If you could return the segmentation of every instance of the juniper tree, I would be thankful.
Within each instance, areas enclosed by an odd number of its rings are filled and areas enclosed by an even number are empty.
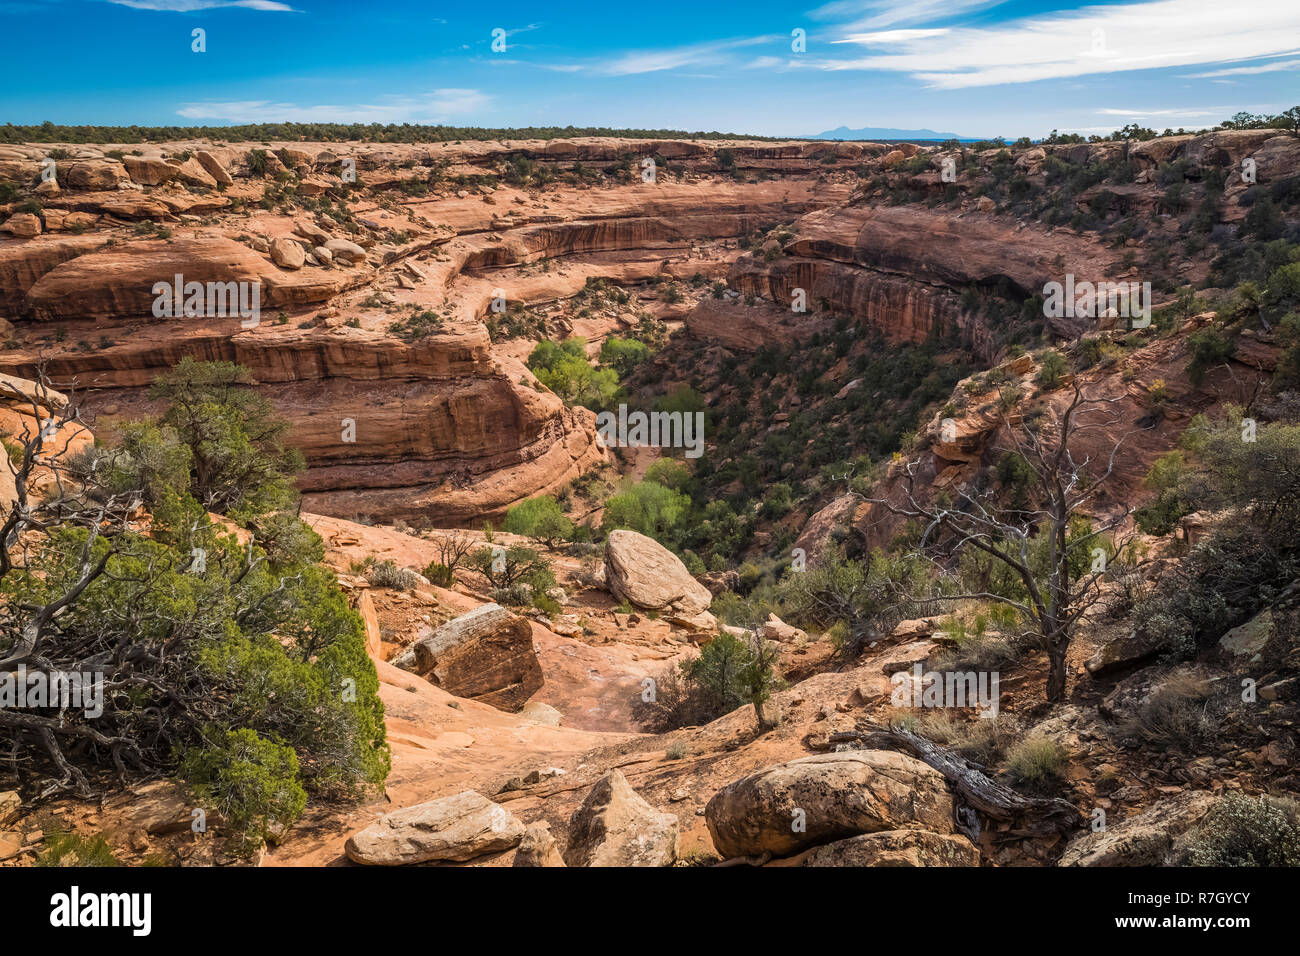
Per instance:
[[[1035,502],[1027,507],[1010,507],[993,488],[980,489],[968,484],[956,489],[955,500],[920,501],[917,496],[918,461],[907,461],[902,468],[902,502],[873,497],[867,500],[909,520],[923,523],[920,548],[940,546],[955,557],[974,550],[1006,569],[1018,588],[943,595],[948,599],[982,599],[1011,606],[1033,624],[1033,634],[1050,659],[1046,695],[1051,702],[1063,699],[1066,686],[1066,654],[1080,618],[1098,601],[1108,558],[1124,547],[1106,539],[1123,526],[1133,510],[1124,506],[1095,526],[1085,517],[1112,475],[1123,440],[1106,437],[1101,445],[1109,449],[1100,460],[1080,451],[1081,438],[1099,432],[1107,436],[1120,422],[1114,406],[1120,399],[1088,397],[1076,379],[1069,402],[1057,415],[1025,416],[1014,424],[1004,410],[1001,423],[1012,450],[1026,462],[1030,476],[1026,485]]]

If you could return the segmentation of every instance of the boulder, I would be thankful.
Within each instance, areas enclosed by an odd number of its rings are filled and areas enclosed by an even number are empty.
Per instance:
[[[270,242],[270,254],[273,262],[282,268],[290,270],[296,270],[302,268],[305,263],[305,251],[299,243],[286,237],[277,237]]]
[[[546,726],[560,726],[563,719],[562,713],[553,706],[532,699],[519,712],[519,716],[538,724]]]
[[[544,821],[527,825],[513,861],[513,867],[562,867],[566,865],[548,825]]]
[[[677,816],[659,812],[636,793],[619,770],[612,770],[597,782],[569,822],[569,845],[564,854],[565,863],[570,867],[589,866],[648,867],[671,866],[676,858]]]
[[[293,232],[297,235],[311,241],[313,245],[320,245],[329,241],[330,237],[325,231],[309,221],[301,220],[295,222]]]
[[[1219,640],[1219,647],[1226,658],[1243,658],[1247,660],[1257,659],[1266,649],[1276,633],[1276,626],[1271,609],[1266,609],[1245,623],[1226,632]]]
[[[324,248],[330,252],[334,258],[354,263],[366,261],[366,251],[359,245],[349,240],[341,239],[329,239],[324,244]]]
[[[670,621],[683,624],[693,629],[707,629],[717,625],[708,611],[712,596],[707,588],[690,575],[685,566],[672,552],[652,539],[634,531],[619,529],[610,533],[607,541],[604,562],[606,583],[613,597],[643,609],[661,611]]]
[[[191,832],[195,821],[193,796],[189,788],[173,780],[164,779],[152,781],[132,787],[120,795],[123,828],[132,832],[138,831],[150,836],[169,835]],[[208,826],[220,826],[221,818],[210,807],[205,817]]]
[[[855,836],[815,848],[804,859],[802,865],[808,867],[978,867],[980,861],[979,850],[964,836],[932,833],[920,830],[890,830]]]
[[[154,186],[164,184],[177,176],[177,168],[158,157],[134,156],[123,156],[122,163],[132,181],[141,185]]]
[[[71,162],[65,172],[59,173],[63,184],[73,188],[95,190],[111,190],[131,180],[125,168],[120,162],[104,160]]]
[[[40,235],[42,231],[42,225],[40,220],[36,215],[29,213],[19,213],[12,216],[0,226],[2,230],[20,238],[31,238]]]
[[[1057,865],[1064,866],[1160,866],[1175,848],[1178,838],[1202,819],[1214,803],[1214,796],[1209,792],[1188,791],[1160,801],[1133,817],[1121,820],[1109,819],[1103,831],[1080,834],[1070,841]]]
[[[1085,663],[1086,670],[1093,676],[1100,676],[1140,662],[1152,657],[1164,648],[1155,638],[1133,629],[1127,633],[1111,639],[1098,648]]]
[[[1254,152],[1266,142],[1279,134],[1277,129],[1244,129],[1240,130],[1222,130],[1197,137],[1184,148],[1183,157],[1195,166],[1224,166],[1233,167],[1232,172],[1240,172],[1240,161]]]
[[[892,751],[868,750],[820,754],[776,765],[727,785],[715,794],[705,807],[706,822],[717,851],[725,857],[787,856],[817,845],[865,833],[913,828],[938,833],[953,833],[954,803],[942,774],[915,758]]]
[[[322,246],[318,246],[313,249],[313,254],[317,260],[321,265],[328,266],[332,264],[333,260],[333,255],[329,250]]]
[[[192,156],[176,166],[177,177],[186,184],[214,189],[217,185],[217,181],[196,158]]]
[[[525,831],[524,825],[505,809],[473,791],[464,791],[456,795],[431,801],[387,814],[375,823],[351,835],[345,843],[345,853],[354,862],[369,865],[402,865],[442,860],[465,861],[484,854],[506,850],[520,843]]]
[[[888,676],[900,671],[911,671],[917,663],[924,665],[938,649],[937,642],[923,639],[892,647],[887,653],[872,660],[872,666],[878,666],[881,672]]]
[[[210,152],[201,150],[196,153],[194,158],[208,175],[220,186],[229,186],[233,184],[234,180],[219,160]]]
[[[309,197],[316,197],[324,194],[333,185],[331,182],[320,177],[305,177],[299,181],[297,190],[299,194]]]
[[[533,646],[531,626],[527,620],[495,604],[488,604],[447,622],[421,637],[390,663],[426,677],[453,695],[473,699],[506,711],[518,711],[543,684],[543,674]]]
[[[284,147],[276,151],[280,158],[289,166],[294,168],[304,165],[310,166],[315,160],[315,155],[299,148],[289,147]]]
[[[758,637],[766,641],[783,642],[807,641],[808,637],[807,633],[797,628],[787,624],[774,614],[770,613],[767,621],[758,626],[756,633]]]
[[[6,861],[16,856],[22,851],[24,843],[23,834],[16,832],[0,832],[0,861]]]

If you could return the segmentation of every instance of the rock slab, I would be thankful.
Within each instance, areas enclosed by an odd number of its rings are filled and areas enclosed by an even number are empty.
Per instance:
[[[348,859],[360,864],[389,866],[441,861],[464,861],[489,853],[503,851],[519,844],[525,832],[523,824],[507,811],[474,791],[464,791],[453,796],[427,802],[390,813],[371,825],[351,835],[344,846]]]

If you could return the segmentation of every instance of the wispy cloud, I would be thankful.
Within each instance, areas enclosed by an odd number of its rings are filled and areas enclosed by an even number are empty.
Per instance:
[[[766,35],[696,44],[656,51],[631,52],[596,64],[594,68],[597,72],[613,76],[633,75],[675,69],[686,66],[722,66],[733,62],[737,51],[745,48],[784,40],[788,42],[789,36]]]
[[[1218,119],[1236,110],[1234,106],[1219,106],[1193,109],[1142,109],[1100,108],[1095,111],[1101,115],[1123,117],[1136,119],[1141,118],[1205,119]]]
[[[219,8],[242,8],[266,12],[297,12],[290,5],[274,0],[107,0],[111,3],[135,9],[163,12],[191,12]]]
[[[870,30],[906,23],[931,23],[1001,5],[1006,0],[913,0],[909,2],[894,0],[836,0],[810,11],[809,16],[817,20],[840,21],[852,19],[842,27],[853,30]]]
[[[1242,8],[1215,0],[1156,0],[1116,6],[1097,6],[1010,21],[991,27],[893,31],[896,36],[885,44],[894,51],[846,60],[821,60],[814,65],[827,70],[878,70],[908,73],[932,87],[948,89],[1018,83],[1095,74],[1223,62],[1296,52],[1296,37],[1300,32],[1300,4],[1292,0],[1255,0],[1246,16]],[[882,45],[882,33],[871,33],[844,38],[872,49]]]
[[[331,104],[309,105],[261,100],[186,103],[176,110],[177,115],[187,119],[233,123],[318,122],[363,123],[438,123],[482,112],[491,102],[491,96],[474,89],[444,88],[432,90],[423,96],[400,97],[378,104]]]
[[[1240,75],[1250,75],[1289,70],[1300,69],[1300,58],[1290,60],[1279,60],[1257,65],[1229,68],[1204,73],[1190,74],[1188,78],[1211,78]]]

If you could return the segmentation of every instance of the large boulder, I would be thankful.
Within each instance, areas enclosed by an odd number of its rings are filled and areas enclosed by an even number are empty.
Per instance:
[[[1159,866],[1174,850],[1179,838],[1204,817],[1214,802],[1214,796],[1209,792],[1187,791],[1156,803],[1137,815],[1125,820],[1108,820],[1104,830],[1082,834],[1071,840],[1059,862],[1059,866]]]
[[[706,804],[705,819],[717,851],[725,857],[788,856],[810,847],[865,833],[914,828],[939,833],[953,833],[954,803],[943,776],[920,760],[892,751],[869,750],[820,754],[776,765],[725,786]]]
[[[349,240],[341,239],[330,239],[324,243],[324,247],[332,254],[335,259],[339,259],[349,262],[364,262],[366,258],[365,250],[359,245]]]
[[[641,609],[660,611],[671,621],[695,630],[708,630],[716,627],[716,622],[707,611],[713,597],[707,588],[690,575],[682,561],[666,548],[652,539],[635,531],[620,529],[611,532],[607,540],[604,562],[606,584],[613,596]]]
[[[177,168],[159,157],[137,156],[123,156],[122,163],[133,182],[143,185],[154,186],[164,184],[177,176]]]
[[[565,863],[571,867],[595,866],[642,867],[672,866],[676,858],[677,817],[673,814],[659,812],[635,792],[620,771],[612,770],[596,783],[579,809],[574,812],[569,822],[569,844],[564,854]]]
[[[188,185],[199,186],[211,189],[217,187],[217,180],[206,169],[200,161],[193,157],[189,157],[176,165],[176,176]]]
[[[427,633],[390,662],[395,665],[425,677],[455,696],[471,698],[506,711],[518,711],[543,684],[542,670],[533,645],[531,626],[527,620],[495,604],[487,604],[451,620]]]
[[[966,837],[950,834],[940,834],[919,830],[892,830],[859,835],[815,848],[803,860],[803,866],[814,867],[978,867],[980,858],[978,850]]]
[[[290,270],[301,269],[305,263],[305,252],[302,245],[292,239],[285,237],[277,237],[270,242],[270,254],[273,262],[279,267]]]
[[[0,230],[7,232],[16,237],[23,238],[32,238],[40,235],[42,231],[42,222],[36,215],[29,213],[19,213],[10,217],[0,226]]]
[[[465,791],[456,795],[431,801],[390,813],[371,825],[351,835],[346,842],[345,851],[349,859],[360,864],[392,866],[443,860],[464,861],[488,853],[503,851],[519,844],[525,830],[523,824],[507,811],[474,791]]]
[[[234,180],[219,160],[208,151],[199,151],[195,154],[195,158],[203,169],[218,185],[229,186],[233,184]]]
[[[120,185],[131,181],[126,169],[120,162],[105,160],[91,160],[70,163],[65,172],[60,168],[59,178],[66,186],[79,189],[100,190],[116,189]]]

